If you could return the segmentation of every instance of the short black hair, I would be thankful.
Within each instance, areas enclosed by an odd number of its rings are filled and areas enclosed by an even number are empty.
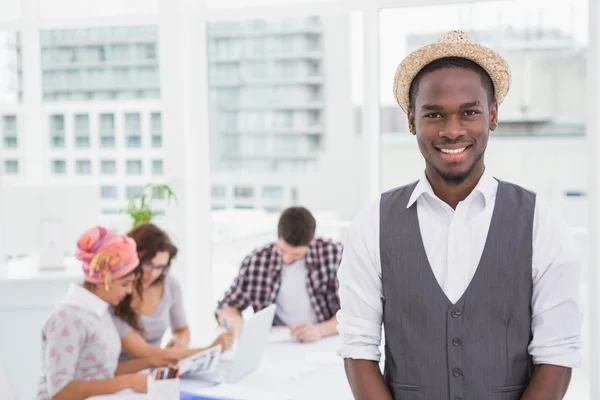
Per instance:
[[[281,214],[278,225],[278,237],[284,240],[289,245],[295,247],[304,246],[308,246],[314,237],[316,228],[316,220],[309,210],[303,207],[290,207]]]
[[[488,104],[490,105],[494,102],[495,96],[495,90],[493,82],[489,74],[480,65],[473,61],[465,58],[457,57],[444,57],[436,60],[428,64],[419,71],[411,83],[409,93],[410,109],[414,110],[415,101],[418,93],[419,85],[420,81],[425,74],[446,68],[460,68],[473,71],[479,74],[481,78],[482,84],[488,95]]]

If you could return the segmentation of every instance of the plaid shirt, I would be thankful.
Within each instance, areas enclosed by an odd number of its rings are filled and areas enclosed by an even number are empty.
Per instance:
[[[218,303],[217,312],[224,307],[232,307],[242,311],[251,305],[255,312],[275,303],[281,282],[282,259],[278,254],[276,244],[272,243],[256,250],[244,259],[238,275],[222,300]],[[306,279],[306,286],[311,303],[319,323],[332,318],[340,308],[338,293],[337,269],[341,260],[342,250],[342,244],[328,240],[317,238],[308,247],[308,251],[305,259],[308,272]]]

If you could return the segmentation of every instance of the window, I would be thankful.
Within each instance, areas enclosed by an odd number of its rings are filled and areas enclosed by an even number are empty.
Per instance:
[[[234,196],[237,198],[252,198],[254,195],[254,191],[252,187],[237,187],[237,185],[234,189]]]
[[[117,190],[117,186],[111,186],[105,185],[107,186],[102,186],[100,187],[101,191],[101,198],[104,199],[115,199],[118,197]]]
[[[141,197],[143,194],[143,187],[141,186],[126,186],[126,197],[129,199],[133,199]]]
[[[6,148],[17,148],[18,146],[17,121],[17,117],[14,115],[6,115],[2,117],[2,130],[4,146]]]
[[[294,120],[294,111],[288,110],[284,110],[286,111],[278,111],[276,114],[276,122],[275,120],[276,127],[281,128],[290,128],[293,126]]]
[[[361,138],[354,133],[354,90],[363,86],[356,78],[356,68],[363,68],[363,63],[351,61],[361,59],[362,46],[356,37],[361,35],[362,12],[350,13],[343,12],[324,18],[252,18],[233,21],[209,21],[207,32],[207,74],[210,91],[208,110],[211,139],[211,169],[214,185],[211,190],[212,205],[215,209],[214,228],[220,241],[214,252],[215,264],[227,270],[214,275],[235,274],[239,261],[265,240],[264,231],[276,229],[276,217],[266,213],[264,209],[275,212],[288,207],[293,199],[287,187],[296,181],[305,206],[313,212],[322,211],[337,221],[349,221],[363,205],[362,185],[355,179],[339,179],[339,176],[359,176],[360,170]],[[307,135],[317,135],[335,145],[321,151],[308,151]],[[230,283],[214,280],[215,293],[222,293]],[[243,224],[247,245],[234,240]],[[320,43],[319,51],[307,52],[306,41]],[[311,64],[319,67],[320,77],[310,77]],[[327,96],[326,100],[307,102],[311,92],[315,96]],[[318,224],[321,228],[326,223],[319,220]],[[333,237],[341,241],[341,234]],[[257,31],[256,26],[265,27]]]
[[[114,160],[102,160],[101,163],[101,173],[104,175],[112,175],[116,174],[116,161]]]
[[[279,186],[264,186],[262,189],[262,195],[263,199],[274,200],[282,200],[284,191],[283,187]]]
[[[115,131],[115,119],[114,114],[108,114],[104,113],[99,115],[99,122],[100,144],[100,148],[116,148]]]
[[[275,138],[275,152],[279,153],[290,154],[294,154],[298,153],[299,137],[296,135],[280,135]]]
[[[159,112],[152,112],[151,115],[151,123],[150,121],[151,132],[152,148],[158,148],[162,147],[162,114]]]
[[[65,126],[64,115],[50,115],[50,123],[51,145],[52,148],[65,148]]]
[[[74,119],[75,146],[75,147],[80,148],[90,148],[90,135],[89,116],[86,114],[75,114]]]
[[[163,161],[161,160],[152,160],[152,174],[157,175],[162,175],[163,173]]]
[[[90,175],[91,173],[91,161],[87,160],[76,160],[76,174],[81,175]]]
[[[126,143],[126,147],[131,148],[141,148],[141,119],[139,113],[125,113],[125,129]]]
[[[129,175],[142,175],[143,171],[142,165],[142,161],[140,160],[127,160],[126,163],[126,173]]]
[[[225,198],[226,196],[226,188],[225,186],[217,185],[213,185],[211,188],[211,194],[212,198]]]
[[[6,159],[4,162],[4,173],[7,175],[15,175],[19,174],[19,164],[18,160]]]
[[[66,174],[66,161],[64,160],[53,160],[52,163],[52,173],[56,175],[62,175]]]

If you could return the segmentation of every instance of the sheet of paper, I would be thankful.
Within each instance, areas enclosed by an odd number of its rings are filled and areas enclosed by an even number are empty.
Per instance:
[[[340,357],[333,351],[323,351],[321,352],[310,352],[306,353],[304,361],[307,363],[315,365],[343,365],[343,361],[341,357]]]
[[[221,352],[221,344],[184,359],[179,362],[180,372],[181,377],[191,374],[204,373],[213,371],[218,363]]]

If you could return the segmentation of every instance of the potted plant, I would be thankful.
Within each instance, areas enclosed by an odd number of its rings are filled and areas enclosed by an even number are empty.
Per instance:
[[[155,199],[165,199],[167,202],[167,206],[173,200],[177,201],[177,198],[168,184],[149,184],[144,187],[140,196],[130,199],[127,209],[121,210],[121,212],[129,215],[132,219],[134,227],[143,223],[149,222],[159,215],[160,213],[152,208],[152,201]]]

